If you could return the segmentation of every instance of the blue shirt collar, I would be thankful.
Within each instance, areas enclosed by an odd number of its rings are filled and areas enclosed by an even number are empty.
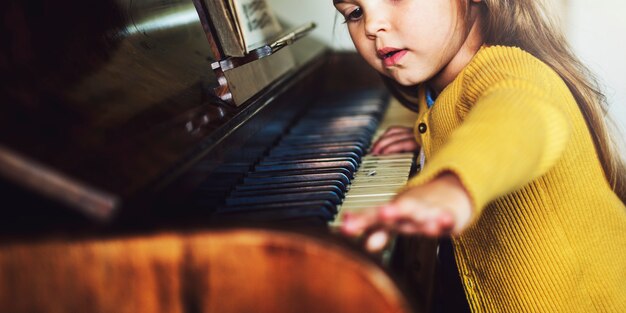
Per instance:
[[[426,87],[425,90],[426,103],[428,108],[430,108],[434,105],[436,98],[436,96],[432,89],[428,87]]]

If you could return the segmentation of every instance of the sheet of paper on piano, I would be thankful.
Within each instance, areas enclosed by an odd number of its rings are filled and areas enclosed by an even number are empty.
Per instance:
[[[275,39],[281,33],[282,29],[266,0],[203,0],[204,5],[208,8],[209,15],[218,37],[221,48],[226,57],[242,57],[254,50],[268,44]]]
[[[248,53],[267,44],[279,35],[282,29],[268,3],[264,0],[230,0],[229,4],[234,11],[236,17],[235,21],[245,47],[245,52]]]

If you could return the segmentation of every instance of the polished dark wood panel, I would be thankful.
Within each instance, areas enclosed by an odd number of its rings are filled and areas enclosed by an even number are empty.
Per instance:
[[[298,67],[280,82],[240,108],[234,109],[212,94],[217,82],[210,65],[215,59],[193,1],[100,1],[96,4],[88,4],[83,1],[56,1],[42,0],[33,2],[11,1],[4,5],[0,14],[5,22],[0,27],[4,40],[0,53],[0,66],[3,83],[0,87],[0,146],[10,152],[5,154],[8,158],[21,157],[44,171],[68,178],[58,187],[78,192],[78,197],[72,193],[56,195],[56,199],[102,220],[107,220],[116,215],[119,207],[149,206],[145,201],[170,182],[207,150],[220,143],[223,138],[248,119],[301,77],[313,60],[325,54],[324,49],[310,43],[295,48]],[[33,172],[13,170],[5,176],[29,186],[28,181],[41,181],[47,176],[40,173],[26,180],[20,179]],[[81,201],[102,206],[95,209],[81,206]],[[104,197],[104,201],[90,198],[91,190]]]
[[[6,40],[0,55],[3,79],[1,93],[4,104],[0,110],[0,143],[83,182],[123,197],[138,191],[202,140],[205,134],[219,127],[234,113],[211,102],[210,95],[213,79],[210,64],[213,60],[193,3],[189,1],[170,1],[165,5],[159,1],[99,1],[95,3],[80,1],[9,1],[2,9],[3,23],[0,30]]]
[[[234,229],[226,231],[217,231],[187,234],[162,234],[151,236],[66,242],[50,241],[28,244],[0,245],[0,312],[218,312],[222,313],[249,312],[269,313],[306,312],[379,313],[388,312],[410,312],[410,308],[397,288],[381,269],[358,253],[342,245],[300,234],[255,230]]]

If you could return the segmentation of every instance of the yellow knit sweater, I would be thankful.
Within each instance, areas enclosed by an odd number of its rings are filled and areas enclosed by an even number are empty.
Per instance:
[[[430,110],[425,106],[424,91],[420,92],[420,114],[416,123],[415,134],[425,153],[426,161],[423,171],[409,182],[409,186],[421,185],[445,170],[456,172],[471,196],[475,209],[470,227],[454,240],[456,260],[468,301],[473,312],[626,312],[626,208],[611,189],[605,177],[586,124],[572,95],[562,80],[551,68],[519,48],[495,46],[482,48],[451,84],[444,89]]]

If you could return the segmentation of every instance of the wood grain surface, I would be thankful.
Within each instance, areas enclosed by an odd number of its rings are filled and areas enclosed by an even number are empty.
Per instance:
[[[381,269],[353,251],[341,246],[300,234],[262,230],[235,229],[182,235],[178,234],[165,234],[143,237],[85,240],[70,242],[56,241],[20,244],[16,243],[0,246],[0,312],[256,312],[410,312],[409,308],[393,283]]]

